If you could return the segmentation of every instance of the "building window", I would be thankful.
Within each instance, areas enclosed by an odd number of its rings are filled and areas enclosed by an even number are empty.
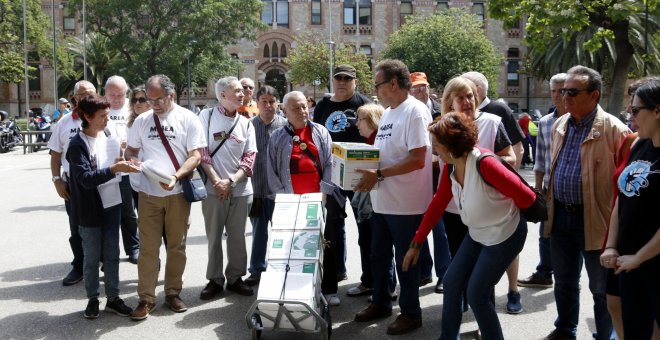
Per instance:
[[[28,79],[29,86],[29,90],[32,91],[41,91],[41,65],[37,64],[31,64],[32,68],[29,72],[29,81]]]
[[[360,0],[359,5],[359,24],[362,25],[371,25],[371,0]]]
[[[314,25],[320,25],[322,22],[322,14],[321,9],[322,7],[321,0],[312,0],[311,5],[311,24]]]
[[[276,42],[273,42],[272,47],[272,56],[273,58],[277,58],[279,57],[278,48]]]
[[[287,52],[286,45],[284,44],[281,45],[280,56],[282,58],[286,58],[287,56]]]
[[[289,5],[288,0],[277,0],[276,7],[276,11],[277,17],[276,15],[277,24],[278,26],[287,27],[289,26]]]
[[[64,17],[63,22],[63,29],[66,31],[74,31],[75,29],[75,18],[73,17]]]
[[[449,1],[438,1],[436,7],[436,13],[440,14],[445,13],[448,11],[449,7]]]
[[[372,56],[372,49],[370,45],[361,45],[360,48],[360,53],[364,54],[368,57],[371,58]]]
[[[263,4],[262,14],[261,15],[261,19],[263,23],[268,25],[272,25],[273,21],[273,5],[272,0],[262,0]]]
[[[485,18],[485,4],[483,3],[474,3],[472,9],[472,13],[476,16],[479,21],[483,22]]]
[[[355,0],[345,0],[344,3],[343,13],[344,17],[344,25],[354,25],[356,24],[355,13]]]
[[[403,25],[405,22],[405,17],[413,14],[413,8],[412,1],[402,1],[400,5],[400,25]]]
[[[518,72],[520,67],[520,54],[519,49],[515,48],[510,48],[507,52],[507,86],[519,86],[519,76]]]
[[[264,47],[263,56],[265,58],[270,58],[270,49],[268,44],[267,43]]]

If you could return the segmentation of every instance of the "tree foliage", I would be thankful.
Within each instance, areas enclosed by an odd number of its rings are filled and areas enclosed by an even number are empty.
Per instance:
[[[478,71],[484,74],[492,85],[489,90],[491,94],[496,93],[496,82],[502,60],[501,56],[486,36],[480,22],[473,16],[460,9],[452,9],[442,14],[426,17],[409,17],[404,25],[397,31],[389,37],[387,46],[382,53],[382,57],[402,60],[407,65],[411,72],[425,72],[432,87],[441,87],[453,77],[468,71]]]
[[[24,55],[23,32],[23,2],[18,0],[0,0],[0,82],[19,83],[24,81]],[[28,51],[35,52],[37,57],[52,60],[53,54],[52,46],[51,19],[43,13],[40,0],[27,0],[26,7]],[[69,59],[63,48],[64,42],[62,35],[58,31],[56,35],[58,41],[57,48],[58,74],[69,74],[72,70],[66,65],[69,65]]]
[[[291,49],[289,56],[283,61],[289,66],[291,83],[306,83],[311,84],[314,80],[319,79],[321,87],[329,88],[330,74],[329,56],[330,52],[326,42],[320,36],[312,34],[304,34],[296,37],[295,48]],[[341,43],[334,49],[333,56],[333,66],[341,64],[349,64],[356,68],[359,90],[364,93],[370,93],[373,89],[373,78],[370,66],[366,55],[355,50],[353,46]]]
[[[235,73],[237,63],[226,52],[224,47],[236,43],[242,38],[253,39],[258,31],[264,27],[260,19],[262,4],[259,0],[200,0],[190,1],[168,0],[115,0],[111,1],[97,0],[87,0],[88,31],[95,32],[108,39],[109,49],[119,52],[119,60],[110,68],[110,72],[124,76],[130,84],[142,84],[149,76],[162,73],[168,75],[177,86],[177,94],[187,87],[186,77],[187,57],[190,59],[191,77],[194,82],[205,87],[208,79]],[[82,0],[72,0],[73,4],[80,11]]]
[[[503,20],[508,26],[527,18],[525,44],[529,47],[527,59],[528,69],[531,74],[547,79],[554,74],[565,71],[572,66],[579,64],[594,68],[604,75],[609,95],[608,110],[617,114],[622,108],[626,82],[630,74],[634,76],[642,76],[645,61],[648,72],[658,72],[660,68],[660,58],[654,36],[660,27],[658,16],[658,0],[633,1],[627,0],[589,0],[573,1],[569,0],[555,1],[525,0],[490,0],[489,5],[489,12],[492,17]],[[648,26],[649,49],[647,54],[644,34]],[[646,22],[645,8],[647,2],[651,14]]]

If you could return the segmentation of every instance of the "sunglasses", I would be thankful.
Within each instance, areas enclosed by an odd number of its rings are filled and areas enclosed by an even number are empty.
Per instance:
[[[347,76],[338,75],[333,77],[335,81],[350,81],[354,79],[353,77]]]
[[[567,88],[563,88],[560,90],[560,94],[561,96],[565,96],[567,95],[571,97],[575,97],[577,96],[579,92],[587,91],[591,91],[587,89]]]
[[[131,103],[134,104],[138,103],[143,104],[147,102],[148,100],[144,97],[135,97],[131,99]]]
[[[243,89],[248,90],[253,90],[254,88],[254,86],[249,86],[245,85],[247,86],[243,86]]]
[[[637,117],[635,116],[641,111],[639,110],[648,109],[650,110],[654,108],[653,107],[643,106],[631,106],[631,113],[633,117]]]
[[[374,84],[374,90],[377,91],[379,87],[380,86],[384,84],[389,82],[391,80],[384,80],[384,81]]]

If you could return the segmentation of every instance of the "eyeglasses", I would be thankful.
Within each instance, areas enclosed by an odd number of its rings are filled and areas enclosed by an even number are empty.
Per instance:
[[[643,106],[631,106],[631,113],[633,117],[637,117],[635,116],[641,111],[639,110],[648,109],[650,110],[654,108],[653,107]]]
[[[332,78],[337,81],[350,81],[354,79],[353,77],[347,76],[337,75]]]
[[[560,90],[560,94],[561,96],[565,96],[567,95],[571,97],[575,97],[577,96],[579,92],[587,91],[591,91],[587,89],[567,88],[563,88]]]
[[[159,106],[164,105],[167,100],[170,97],[164,96],[166,97],[162,97],[155,99],[147,99],[147,102],[151,105],[158,104]]]
[[[246,85],[242,87],[244,88],[242,89],[249,90],[254,90],[254,86],[250,86]]]
[[[138,103],[143,104],[147,102],[148,100],[144,97],[135,97],[131,99],[131,103],[134,104]]]
[[[379,87],[380,86],[384,84],[389,82],[391,80],[384,80],[384,81],[374,84],[374,90],[377,91]]]

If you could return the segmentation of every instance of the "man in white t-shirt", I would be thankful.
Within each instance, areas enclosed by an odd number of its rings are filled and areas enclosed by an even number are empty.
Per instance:
[[[122,201],[121,212],[121,233],[125,252],[130,263],[137,264],[139,253],[139,240],[137,232],[137,216],[135,211],[136,207],[133,200],[132,190],[128,174],[122,174],[120,185],[120,189]],[[126,145],[127,135],[127,126],[126,124],[129,113],[129,107],[126,98],[128,91],[128,85],[123,77],[115,75],[107,79],[105,86],[105,96],[110,104],[109,119],[114,123],[117,136],[120,141],[123,149]]]
[[[206,185],[209,197],[202,202],[202,209],[208,241],[208,260],[206,276],[209,281],[200,294],[200,299],[208,301],[220,293],[226,280],[228,289],[244,296],[253,296],[253,290],[241,280],[247,269],[247,256],[245,240],[245,225],[252,202],[253,192],[250,179],[257,151],[254,128],[251,122],[237,111],[243,102],[243,87],[236,77],[226,77],[218,80],[215,85],[216,96],[220,104],[214,108],[205,109],[199,116],[208,146],[202,152],[202,166],[208,177]],[[227,267],[223,275],[223,256],[222,239],[225,228],[227,235]]]
[[[414,266],[404,273],[401,269],[401,264],[426,209],[432,198],[432,181],[431,148],[427,127],[432,120],[424,103],[409,95],[411,85],[410,74],[405,64],[397,60],[383,60],[375,68],[375,89],[380,103],[387,107],[380,121],[374,145],[380,149],[379,169],[358,170],[363,174],[363,178],[356,186],[356,191],[371,191],[371,199],[374,213],[371,218],[372,228],[372,268],[374,279],[373,302],[367,308],[356,314],[355,321],[366,322],[391,315],[392,309],[389,266],[394,256],[401,289],[399,297],[400,314],[395,321],[388,326],[387,334],[404,334],[422,326],[419,298],[419,266]]]
[[[68,179],[69,165],[64,156],[68,147],[69,141],[80,131],[81,121],[75,109],[72,113],[62,116],[58,123],[54,125],[48,144],[50,151],[50,165],[53,183],[59,196],[65,200],[65,204],[67,215],[70,213]],[[69,218],[70,232],[69,242],[74,256],[72,263],[73,268],[63,280],[63,286],[69,286],[78,283],[83,279],[83,255],[82,240],[78,231],[78,226],[71,223]],[[74,87],[74,97],[78,103],[84,96],[96,94],[96,90],[93,84],[84,80],[76,83]]]
[[[155,309],[156,295],[155,291],[158,279],[159,267],[159,252],[163,230],[167,238],[167,254],[164,289],[167,303],[173,312],[184,312],[188,309],[179,296],[181,292],[186,261],[185,242],[189,226],[190,204],[184,197],[181,187],[178,183],[179,179],[186,178],[199,165],[201,157],[201,149],[206,147],[202,126],[196,114],[174,103],[175,86],[166,75],[156,75],[149,78],[146,84],[146,95],[153,109],[137,117],[128,136],[128,145],[125,152],[125,159],[138,161],[138,155],[142,150],[143,170],[150,168],[168,178],[156,182],[145,176],[140,179],[138,212],[140,217],[139,223],[140,253],[138,264],[138,286],[139,304],[130,316],[134,320],[144,320]],[[158,127],[162,128],[162,133],[168,142],[174,159],[170,158],[167,149],[163,144]],[[177,170],[174,160],[181,166]]]

